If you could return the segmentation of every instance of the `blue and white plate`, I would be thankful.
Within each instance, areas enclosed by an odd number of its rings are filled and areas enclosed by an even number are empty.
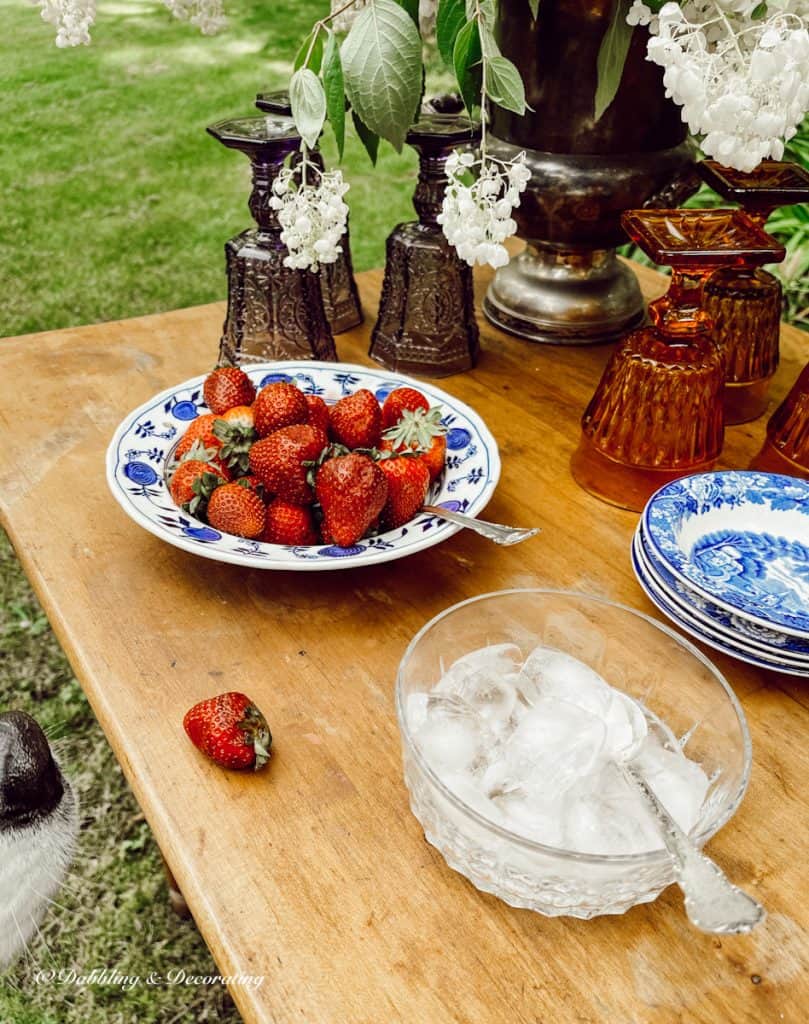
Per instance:
[[[638,528],[633,539],[633,553],[647,581],[682,619],[690,621],[701,633],[712,636],[731,647],[737,648],[756,657],[809,671],[809,655],[796,653],[776,643],[768,644],[762,642],[758,627],[741,619],[741,629],[736,623],[739,618],[703,600],[699,595],[690,592],[677,580],[672,588],[662,577],[643,540],[642,532]],[[781,634],[772,634],[786,641],[801,642]]]
[[[635,574],[642,588],[653,604],[675,624],[692,636],[719,651],[751,665],[790,675],[805,677],[809,676],[809,669],[795,667],[771,658],[747,652],[740,647],[703,630],[691,619],[682,615],[672,604],[668,596],[664,594],[655,586],[641,565],[633,543],[632,562]]]
[[[169,543],[203,557],[255,568],[306,571],[332,570],[384,562],[409,555],[448,539],[461,528],[431,515],[419,515],[400,528],[368,538],[349,548],[327,545],[289,547],[247,540],[217,531],[178,508],[171,499],[165,481],[165,469],[171,453],[191,420],[209,411],[202,396],[204,374],[162,392],[128,415],[116,431],[107,452],[107,480],[114,497],[136,523]],[[365,387],[381,401],[394,389],[405,384],[419,389],[433,405],[440,405],[447,430],[447,467],[428,495],[429,503],[474,516],[482,512],[494,492],[501,471],[497,443],[483,421],[469,406],[434,385],[398,374],[351,364],[308,361],[285,361],[243,367],[258,388],[275,381],[292,381],[305,393],[320,395],[328,404]]]
[[[792,477],[748,471],[722,471],[685,477],[659,489],[648,502],[642,517],[644,539],[653,554],[682,582],[718,606],[759,625],[775,629],[804,640],[809,640],[809,482]]]

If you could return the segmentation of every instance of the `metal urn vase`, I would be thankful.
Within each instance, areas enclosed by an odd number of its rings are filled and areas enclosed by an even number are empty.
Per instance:
[[[664,96],[662,69],[646,60],[647,30],[634,29],[618,94],[597,123],[594,116],[598,52],[610,20],[613,0],[543,0],[533,21],[528,0],[501,0],[498,11],[498,40],[503,53],[517,65],[524,79],[529,110],[522,117],[493,105],[491,116],[491,150],[506,160],[525,150],[532,178],[514,215],[527,248],[496,273],[482,306],[488,319],[507,331],[538,342],[577,344],[612,340],[642,319],[644,306],[634,273],[617,259],[615,247],[627,241],[619,223],[622,210],[647,206],[676,206],[698,187],[694,158],[678,108]]]

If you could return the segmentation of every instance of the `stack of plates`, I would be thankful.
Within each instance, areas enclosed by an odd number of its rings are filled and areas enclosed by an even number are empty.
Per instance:
[[[786,476],[753,472],[728,471],[693,475],[666,485],[653,495],[643,512],[633,540],[632,560],[639,582],[653,603],[682,629],[715,648],[754,665],[795,675],[809,675],[809,482]]]

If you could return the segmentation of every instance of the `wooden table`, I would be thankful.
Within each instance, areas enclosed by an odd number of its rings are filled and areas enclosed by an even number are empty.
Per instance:
[[[500,549],[465,531],[439,547],[390,564],[320,575],[255,571],[214,563],[165,545],[129,520],[106,491],[104,449],[121,417],[156,392],[211,367],[224,310],[219,304],[119,322],[0,341],[0,516],[223,974],[265,974],[261,988],[232,987],[246,1021],[315,1024],[573,1024],[756,1024],[805,1021],[809,1003],[806,881],[809,694],[805,681],[758,671],[710,652],[742,700],[750,724],[755,757],[750,790],[737,816],[709,845],[715,858],[770,909],[766,924],[749,937],[710,938],[688,927],[674,886],[655,903],[591,922],[547,918],[509,907],[475,890],[428,845],[407,806],[393,702],[395,669],[409,639],[433,614],[463,598],[500,588],[551,585],[604,594],[657,616],[632,576],[628,547],[637,516],[605,506],[578,489],[567,472],[581,413],[610,350],[543,347],[511,338],[482,323],[483,353],[478,370],[446,380],[446,388],[478,409],[499,441],[504,471],[486,518],[543,527],[544,535],[515,549]],[[184,737],[180,720],[191,703],[229,687],[247,690],[266,712],[276,737],[276,755],[268,772],[244,777],[205,763]],[[378,270],[359,276],[367,325],[337,340],[343,359],[364,362],[381,276]],[[779,401],[807,357],[807,336],[785,327],[782,363],[772,393]],[[742,468],[760,443],[765,420],[728,430],[724,462]],[[662,290],[657,273],[638,270],[647,295]]]

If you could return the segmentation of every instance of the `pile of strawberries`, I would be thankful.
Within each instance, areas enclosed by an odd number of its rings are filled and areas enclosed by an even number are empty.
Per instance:
[[[298,546],[324,542],[350,548],[371,530],[396,528],[411,519],[423,505],[430,485],[444,469],[446,443],[439,407],[431,407],[425,396],[412,387],[400,387],[389,394],[381,406],[372,393],[363,388],[329,406],[320,397],[303,393],[291,382],[268,383],[258,394],[248,376],[238,367],[217,367],[205,380],[203,394],[211,413],[195,418],[175,449],[170,474],[170,493],[176,504],[219,531],[270,543]]]

